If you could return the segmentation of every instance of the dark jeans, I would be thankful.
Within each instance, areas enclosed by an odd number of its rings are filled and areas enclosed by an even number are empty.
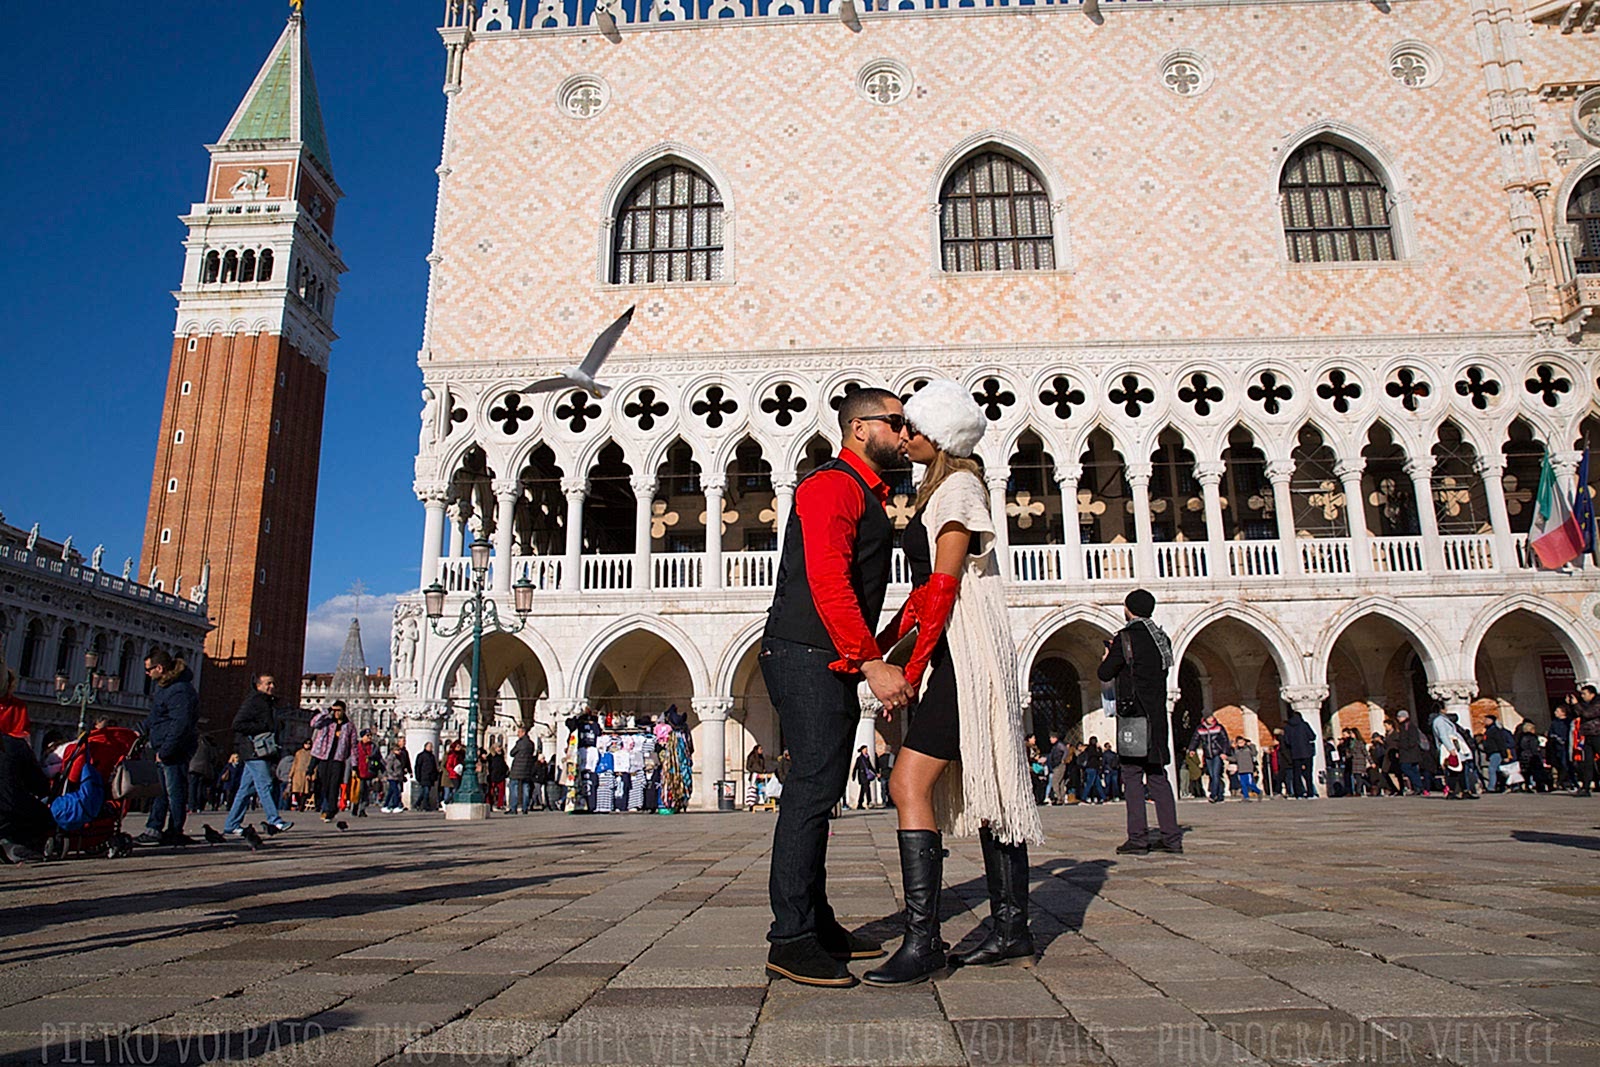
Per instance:
[[[850,769],[853,737],[861,713],[857,692],[858,676],[833,673],[827,665],[838,657],[836,652],[766,637],[758,658],[792,760],[779,806],[771,856],[769,891],[774,920],[767,939],[775,945],[800,940],[838,925],[825,893],[829,813],[845,791]]]
[[[417,789],[417,806],[419,810],[431,812],[436,811],[438,807],[439,789],[437,783],[431,783],[424,785],[419,783]]]
[[[1223,757],[1219,755],[1205,755],[1205,766],[1208,782],[1210,799],[1214,801],[1222,801],[1225,796],[1225,780],[1223,774]]]
[[[1418,763],[1412,762],[1401,762],[1400,767],[1402,775],[1410,784],[1414,795],[1419,795],[1425,791],[1425,784],[1422,779]]]
[[[346,761],[326,759],[319,762],[317,766],[317,780],[318,810],[326,815],[337,816],[339,812],[340,790],[344,782],[346,771]]]
[[[209,778],[205,775],[190,771],[188,778],[188,805],[197,811],[203,811],[207,805]]]
[[[387,779],[387,785],[383,807],[392,810],[403,808],[401,791],[402,783],[400,779]]]
[[[1581,760],[1577,761],[1577,772],[1574,776],[1582,788],[1592,790],[1600,786],[1600,740],[1586,736],[1585,741],[1586,747]]]
[[[186,817],[188,772],[186,762],[182,764],[158,763],[165,788],[164,792],[153,799],[146,827],[147,832],[161,834],[164,830],[179,834],[183,831]]]
[[[1309,758],[1292,760],[1292,774],[1293,796],[1303,798],[1315,798],[1317,794],[1314,782],[1313,759]]]
[[[1126,762],[1121,767],[1127,817],[1127,839],[1137,842],[1146,840],[1148,836],[1148,820],[1145,808],[1147,792],[1155,804],[1159,829],[1163,841],[1169,845],[1181,845],[1182,836],[1178,821],[1174,795],[1164,768],[1157,766],[1150,767]]]

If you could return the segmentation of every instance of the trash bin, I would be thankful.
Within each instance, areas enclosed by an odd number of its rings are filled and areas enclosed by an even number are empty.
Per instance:
[[[731,812],[736,810],[736,782],[729,780],[718,780],[715,784],[717,792],[718,804],[718,810],[722,812]]]

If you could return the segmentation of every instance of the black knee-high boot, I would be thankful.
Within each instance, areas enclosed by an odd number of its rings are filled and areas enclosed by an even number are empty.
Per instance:
[[[922,981],[947,967],[944,941],[940,938],[939,900],[942,878],[943,852],[941,835],[937,831],[900,830],[898,836],[905,900],[905,935],[899,950],[880,967],[866,973],[863,978],[870,983],[884,985],[908,984]]]
[[[1033,957],[1035,949],[1028,926],[1028,856],[1026,844],[1008,845],[998,842],[986,827],[979,832],[991,905],[991,929],[987,938],[973,951],[950,957],[953,966],[993,965],[1016,959]]]

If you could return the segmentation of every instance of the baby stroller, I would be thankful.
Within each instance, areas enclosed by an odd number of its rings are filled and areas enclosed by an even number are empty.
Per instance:
[[[120,727],[100,727],[87,731],[61,751],[60,769],[53,776],[50,808],[61,828],[47,845],[46,857],[59,860],[70,855],[105,855],[110,858],[122,858],[133,853],[133,840],[121,827],[133,798],[116,798],[111,793],[117,770],[143,740],[137,730]]]

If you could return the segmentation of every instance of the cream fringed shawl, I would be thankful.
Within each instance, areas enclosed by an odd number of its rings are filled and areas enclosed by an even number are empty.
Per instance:
[[[961,760],[958,773],[944,773],[934,787],[935,817],[941,830],[959,836],[975,836],[984,824],[1003,844],[1042,843],[1044,838],[1026,757],[1026,742],[1015,649],[1008,622],[1004,584],[994,554],[995,531],[986,492],[976,475],[960,471],[946,478],[928,502],[923,517],[933,557],[939,531],[952,522],[969,530],[973,539],[946,632],[958,690]]]

